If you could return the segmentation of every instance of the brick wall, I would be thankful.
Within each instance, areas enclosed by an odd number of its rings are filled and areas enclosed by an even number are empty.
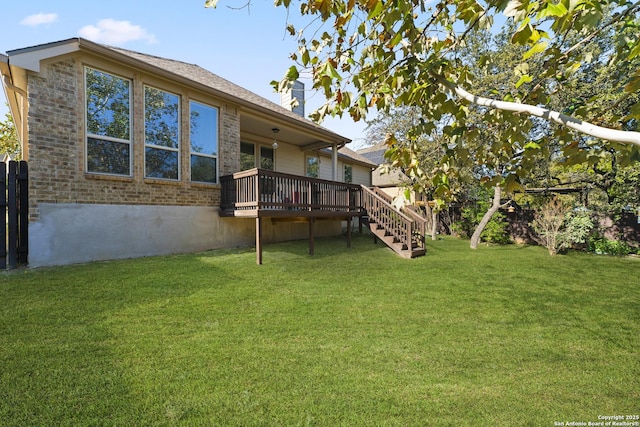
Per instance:
[[[218,206],[220,201],[220,186],[216,185],[188,182],[189,150],[188,139],[183,136],[181,147],[182,176],[180,182],[144,179],[144,152],[141,92],[138,88],[142,85],[134,79],[133,177],[108,176],[85,173],[84,96],[84,71],[81,57],[44,65],[40,73],[30,73],[28,81],[29,105],[29,151],[31,219],[35,221],[39,217],[38,203],[120,204],[192,206]],[[240,120],[237,107],[222,104],[220,109],[219,174],[223,175],[238,171],[239,165]],[[183,95],[183,105],[189,101]]]

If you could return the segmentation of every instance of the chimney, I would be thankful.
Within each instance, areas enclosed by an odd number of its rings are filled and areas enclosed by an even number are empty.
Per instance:
[[[280,100],[282,106],[290,110],[301,117],[305,117],[304,110],[304,85],[301,81],[296,80],[293,84],[281,93]]]

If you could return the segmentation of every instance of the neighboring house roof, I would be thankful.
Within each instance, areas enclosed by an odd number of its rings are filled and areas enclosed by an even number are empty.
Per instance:
[[[163,76],[173,81],[197,88],[244,107],[260,116],[255,120],[262,120],[264,125],[270,126],[263,116],[276,117],[288,124],[301,128],[307,132],[312,132],[320,140],[317,148],[323,148],[322,141],[327,145],[349,143],[349,139],[327,129],[291,111],[217,75],[197,65],[92,42],[82,38],[72,38],[65,40],[8,51],[9,59],[11,65],[34,71],[39,71],[40,61],[46,59],[81,50],[110,58],[127,65],[149,68],[156,74]],[[296,134],[289,137],[294,140]],[[301,140],[300,145],[306,143]]]
[[[357,164],[371,169],[375,169],[378,165],[368,160],[368,159],[354,151],[346,147],[341,147],[338,152],[338,158],[345,160],[351,163]],[[328,149],[323,149],[318,153],[326,157],[332,157],[332,152]]]
[[[384,155],[387,150],[387,145],[383,142],[373,146],[364,148],[357,151],[357,153],[376,165],[377,167],[372,174],[372,185],[380,187],[396,187],[408,180],[407,176],[398,169],[396,168],[392,168],[385,172],[385,168],[383,167],[387,162]]]
[[[370,161],[377,165],[381,165],[387,162],[384,157],[384,153],[386,152],[387,148],[386,144],[384,143],[379,143],[375,145],[358,150],[357,153],[361,155]]]

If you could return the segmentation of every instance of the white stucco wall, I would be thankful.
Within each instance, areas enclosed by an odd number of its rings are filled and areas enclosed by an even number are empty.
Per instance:
[[[29,265],[33,267],[70,264],[101,260],[194,252],[228,247],[255,246],[255,219],[220,218],[217,208],[209,207],[148,206],[142,205],[43,204],[39,205],[40,213],[39,220],[29,225]],[[290,223],[284,222],[272,224],[269,219],[263,219],[263,239],[265,243],[308,238],[308,225],[303,223]],[[338,235],[341,231],[341,223],[337,221],[320,221],[315,228],[317,236]]]

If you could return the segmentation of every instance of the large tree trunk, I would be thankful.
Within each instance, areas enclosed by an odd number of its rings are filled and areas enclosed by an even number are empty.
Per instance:
[[[432,241],[438,240],[437,239],[438,218],[438,210],[434,209],[433,208],[431,212],[432,218],[432,222],[431,237]]]
[[[434,207],[433,209],[427,200],[424,205],[425,209],[425,215],[424,215],[427,220],[427,225],[428,229],[427,231],[431,236],[431,240],[437,240],[438,212]]]
[[[472,235],[470,245],[471,249],[477,249],[480,239],[480,237],[484,229],[491,219],[494,214],[502,207],[506,206],[509,202],[501,205],[501,199],[502,191],[500,186],[496,186],[494,189],[494,195],[492,205],[487,212],[486,212]]]

